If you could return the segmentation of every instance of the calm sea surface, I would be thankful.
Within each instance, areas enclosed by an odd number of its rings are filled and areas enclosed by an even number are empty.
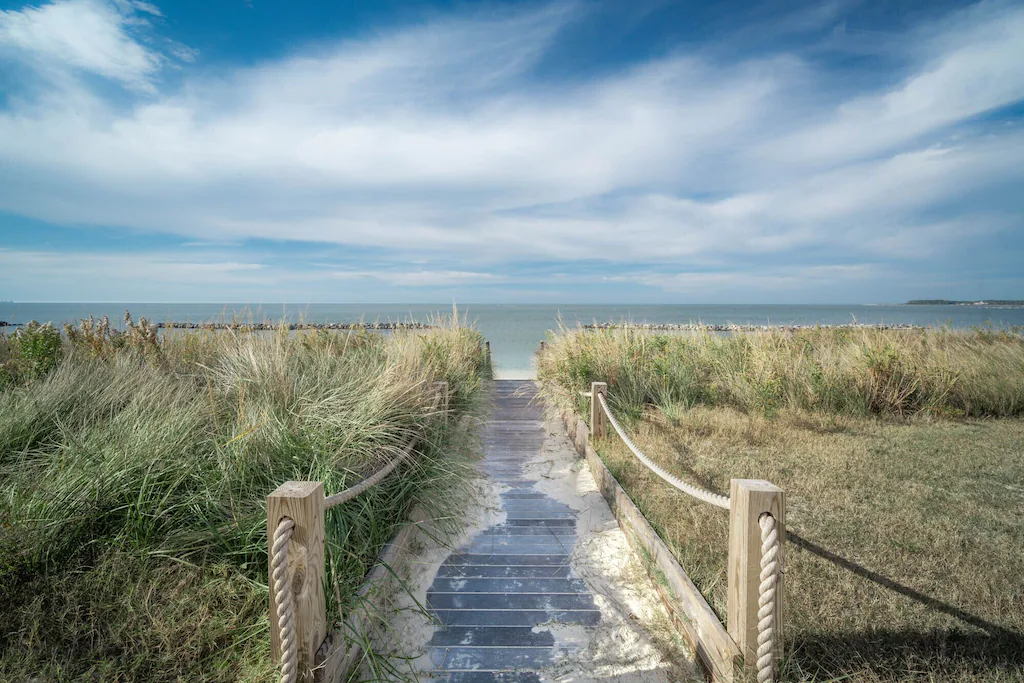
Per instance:
[[[460,306],[460,314],[475,325],[491,342],[493,362],[502,377],[524,377],[532,375],[531,359],[534,350],[549,330],[557,329],[560,320],[568,328],[579,323],[631,321],[652,323],[765,324],[836,324],[856,321],[862,323],[901,323],[923,325],[948,324],[965,327],[991,323],[998,326],[1024,325],[1024,308],[981,308],[956,306],[854,305],[531,305],[525,304]],[[236,304],[0,303],[0,320],[21,324],[33,319],[61,323],[85,317],[107,315],[114,321],[120,321],[126,308],[137,318],[143,316],[155,321],[205,321],[237,318],[257,320],[285,318],[292,321],[323,322],[424,320],[441,313],[450,313],[452,307],[443,305],[359,304],[252,305]]]

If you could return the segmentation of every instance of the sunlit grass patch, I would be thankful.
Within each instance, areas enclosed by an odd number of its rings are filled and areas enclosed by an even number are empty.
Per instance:
[[[270,680],[265,496],[285,480],[319,480],[329,494],[355,483],[394,457],[412,436],[422,439],[421,453],[375,489],[328,512],[329,594],[349,602],[374,558],[414,505],[422,505],[444,521],[458,505],[469,462],[471,431],[458,428],[462,416],[477,414],[486,373],[479,334],[450,319],[432,330],[378,333],[261,333],[197,332],[156,339],[143,329],[121,336],[93,327],[63,342],[58,363],[38,376],[21,375],[0,394],[0,592],[0,678],[19,680],[39,674],[47,679],[148,680]],[[451,408],[447,417],[436,407],[435,381],[449,381]],[[347,605],[329,600],[329,617],[336,618]]]
[[[941,330],[914,334],[813,332],[807,335],[754,335],[748,340],[705,338],[654,340],[631,334],[570,334],[553,338],[539,364],[546,391],[556,403],[586,413],[586,400],[577,393],[592,381],[609,381],[609,402],[639,446],[668,471],[716,492],[728,494],[730,478],[766,479],[786,489],[789,538],[786,553],[786,680],[918,681],[1024,681],[1024,592],[1017,568],[1024,565],[1024,425],[1020,407],[1022,341],[1011,335]],[[596,444],[600,454],[722,619],[725,615],[728,514],[677,492],[648,471],[613,434]],[[869,377],[873,357],[863,349],[895,348],[903,377],[913,377],[920,395],[889,404],[870,399],[879,385]],[[822,403],[804,382],[810,360],[848,382],[841,393]],[[939,367],[957,378],[944,392],[923,389]],[[763,394],[748,388],[765,384],[768,377],[782,388]]]

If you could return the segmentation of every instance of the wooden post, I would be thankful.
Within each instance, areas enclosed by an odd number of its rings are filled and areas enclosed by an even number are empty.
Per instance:
[[[590,432],[592,437],[596,439],[604,438],[606,434],[606,417],[598,399],[598,394],[607,397],[607,384],[603,382],[593,382],[591,386]]]
[[[295,624],[298,664],[298,681],[312,681],[315,654],[326,638],[327,624],[324,588],[325,572],[324,549],[324,500],[322,483],[290,481],[283,484],[267,497],[268,523],[268,548],[271,564],[274,533],[283,517],[291,518],[295,525],[289,546],[287,567],[295,603]],[[276,664],[280,659],[280,638],[276,600],[271,574],[270,581],[270,614],[272,659]]]
[[[759,587],[760,583],[761,535],[759,519],[762,514],[769,513],[774,516],[779,537],[779,562],[782,567],[785,532],[785,498],[783,490],[766,481],[733,479],[731,485],[730,531],[728,565],[728,605],[727,626],[744,659],[744,671],[749,678],[756,668]],[[776,586],[774,636],[776,662],[782,653],[783,615],[783,583],[781,573]]]
[[[489,368],[491,364],[491,353],[490,342],[486,340],[485,344],[485,348],[486,362]]]

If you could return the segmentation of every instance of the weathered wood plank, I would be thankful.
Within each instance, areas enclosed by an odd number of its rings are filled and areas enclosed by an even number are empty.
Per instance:
[[[422,527],[429,523],[422,510],[414,510],[408,523],[404,525],[379,555],[378,560],[366,577],[358,592],[360,607],[346,618],[344,626],[336,627],[318,653],[317,660],[316,682],[339,683],[358,661],[362,654],[361,643],[366,641],[381,613],[381,596],[386,596],[398,589],[395,576],[403,577],[407,575],[411,558],[415,555],[414,548],[423,541]]]
[[[597,608],[584,610],[460,610],[440,609],[431,611],[444,626],[527,626],[531,627],[551,621],[568,624],[596,625],[601,620],[601,612]]]
[[[434,609],[504,610],[583,610],[596,608],[593,598],[590,594],[570,593],[507,593],[486,594],[478,593],[445,593],[427,592],[427,604]]]
[[[322,482],[291,482],[283,484],[267,497],[268,554],[271,564],[273,559],[272,549],[274,534],[281,520],[287,517],[293,520],[295,524],[289,546],[287,569],[295,603],[294,626],[296,634],[299,680],[313,681],[312,669],[317,652],[326,637],[327,627],[324,588],[325,567],[324,562],[324,499]],[[270,602],[271,656],[275,663],[280,660],[280,635],[278,608],[271,578]]]
[[[700,662],[715,681],[733,681],[737,679],[740,662],[740,650],[701,594],[649,523],[608,469],[588,441],[588,430],[582,419],[575,413],[563,413],[563,422],[578,451],[584,456],[601,491],[630,542],[642,553],[647,553],[669,586],[670,592],[666,595],[665,588],[656,576],[652,576],[656,588],[696,653]]]
[[[761,546],[760,516],[767,512],[775,517],[779,538],[785,539],[784,490],[766,481],[733,479],[731,483],[730,542],[728,565],[728,621],[729,633],[738,645],[744,660],[744,668],[748,676],[756,670]],[[781,574],[776,588],[775,615],[775,642],[776,658],[782,654],[782,621],[783,588]],[[780,563],[784,544],[780,543]]]

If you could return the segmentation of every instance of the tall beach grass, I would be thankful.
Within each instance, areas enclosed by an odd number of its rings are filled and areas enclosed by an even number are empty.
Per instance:
[[[1014,331],[929,329],[885,330],[862,328],[832,328],[744,333],[722,336],[704,332],[674,335],[656,334],[627,328],[595,331],[574,330],[554,336],[538,363],[538,377],[551,386],[589,386],[590,381],[605,381],[616,388],[612,394],[622,410],[636,411],[647,405],[684,408],[696,405],[723,406],[770,415],[784,408],[844,415],[882,415],[1010,416],[1024,413],[1024,336]]]
[[[1011,332],[936,329],[915,331],[823,330],[754,333],[731,336],[653,334],[634,330],[566,331],[550,339],[537,362],[545,393],[558,405],[588,415],[588,400],[578,394],[593,381],[609,382],[608,402],[638,446],[666,470],[710,490],[728,495],[730,478],[767,479],[786,490],[788,538],[785,560],[785,651],[782,681],[812,681],[958,683],[1024,683],[1024,596],[1018,576],[1024,552],[1024,339]],[[669,487],[639,462],[613,433],[594,442],[599,455],[670,548],[720,618],[726,618],[728,515]]]
[[[481,382],[487,373],[480,335],[453,318],[428,331],[400,331],[390,335],[342,332],[264,333],[200,332],[159,336],[144,320],[119,333],[98,320],[68,329],[52,367],[39,367],[25,357],[26,340],[5,340],[0,355],[6,369],[6,387],[0,390],[0,609],[0,679],[5,680],[264,680],[270,680],[265,496],[285,480],[322,480],[326,493],[338,492],[377,470],[415,436],[423,441],[418,455],[373,490],[327,513],[329,618],[334,619],[347,608],[373,559],[416,504],[444,519],[456,505],[468,466],[469,432],[455,426],[479,409]],[[451,402],[447,421],[437,408],[434,381],[449,381]]]

